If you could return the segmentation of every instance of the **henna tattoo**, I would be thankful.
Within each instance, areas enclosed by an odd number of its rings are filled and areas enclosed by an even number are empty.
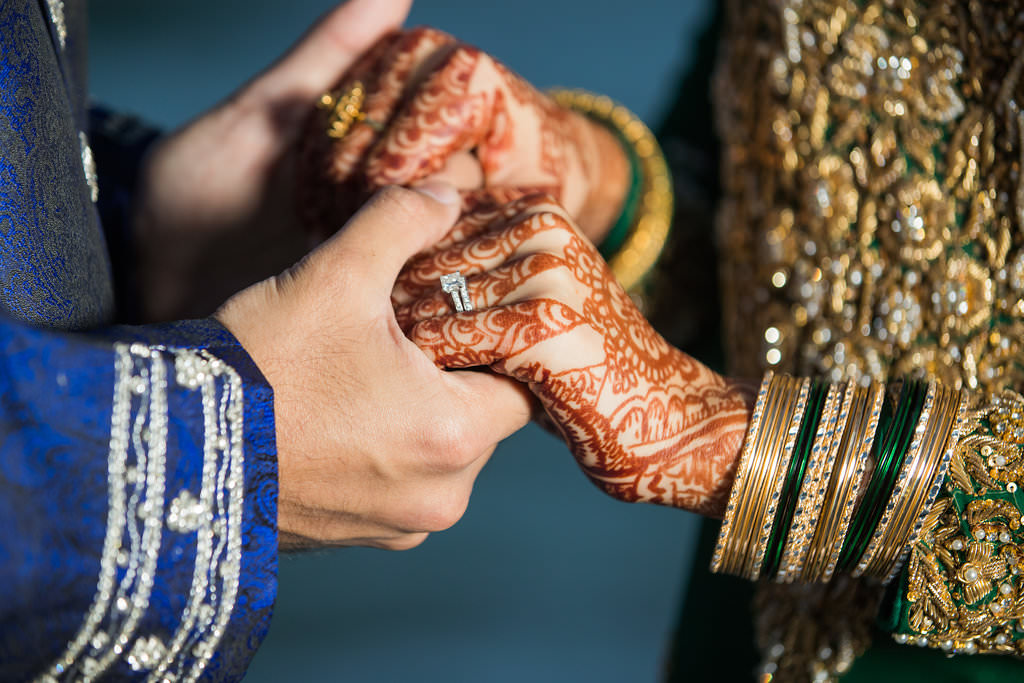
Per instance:
[[[559,107],[520,78],[476,48],[462,45],[451,52],[417,90],[402,112],[397,116],[388,133],[373,150],[367,163],[367,175],[375,184],[408,183],[439,170],[448,156],[457,151],[475,149],[489,185],[544,187],[564,204],[578,210],[586,196],[588,175],[583,167],[586,140],[576,115]]]
[[[298,192],[300,213],[318,234],[329,235],[366,197],[369,192],[384,185],[414,183],[442,169],[452,153],[472,150],[480,163],[486,187],[530,188],[552,195],[577,218],[598,189],[602,164],[600,146],[593,133],[594,125],[578,114],[562,108],[488,55],[435,29],[420,28],[390,35],[377,44],[343,77],[335,89],[344,90],[359,80],[367,92],[363,112],[372,125],[357,122],[341,140],[326,137],[326,113],[317,110],[309,119],[300,157]]]
[[[571,309],[555,301],[533,301],[490,310],[484,319],[467,313],[425,320],[416,324],[410,333],[411,338],[434,355],[435,362],[445,367],[460,368],[489,365],[499,365],[524,350],[524,344],[534,345],[569,331],[583,323],[582,319]]]
[[[520,242],[533,236],[542,229],[551,229],[557,226],[557,221],[567,224],[564,215],[553,216],[563,211],[548,196],[534,194],[498,207],[486,205],[464,215],[444,240],[438,245],[415,257],[405,266],[392,294],[392,300],[401,305],[437,287],[441,275],[457,270],[468,276],[486,270],[489,264],[497,265],[504,261]],[[530,221],[541,221],[544,225],[522,225],[523,219],[528,213]],[[501,233],[510,224],[513,229],[505,235]]]
[[[360,206],[375,187],[365,176],[365,161],[369,151],[383,135],[377,128],[385,126],[393,119],[409,88],[431,62],[455,46],[455,39],[444,32],[422,27],[403,32],[396,32],[384,37],[356,62],[332,90],[344,92],[358,81],[362,83],[367,93],[363,108],[365,122],[353,126],[342,139],[326,137],[327,113],[316,109],[312,112],[306,126],[298,169],[298,197],[300,214],[313,231],[323,237],[331,234]]]
[[[467,241],[424,257],[401,274],[398,286],[419,298],[399,308],[404,330],[441,366],[453,368],[485,365],[527,383],[565,438],[583,470],[602,489],[619,499],[671,505],[714,516],[722,514],[753,404],[754,387],[722,377],[665,342],[642,317],[593,248],[564,215],[539,198],[527,198],[503,212],[492,209],[472,218],[476,231]],[[444,268],[472,272],[473,292],[487,308],[454,315],[436,293],[425,291],[425,279]]]
[[[467,278],[467,288],[474,307],[485,308],[499,305],[525,281],[540,273],[552,270],[563,265],[562,260],[549,254],[540,253],[530,255],[494,269],[486,278],[472,276]],[[450,296],[439,287],[435,286],[434,290],[409,304],[402,305],[397,295],[392,295],[392,303],[395,307],[396,320],[403,331],[407,333],[414,322],[455,312]]]

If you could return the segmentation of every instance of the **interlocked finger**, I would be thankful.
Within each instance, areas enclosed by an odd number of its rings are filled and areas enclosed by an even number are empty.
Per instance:
[[[531,293],[539,288],[528,286],[533,279],[543,273],[564,267],[564,260],[554,255],[542,252],[529,255],[504,264],[491,271],[466,278],[467,295],[473,309],[491,308],[505,304],[514,303],[530,298]],[[395,310],[396,318],[403,331],[408,331],[411,326],[423,320],[459,312],[451,293],[444,291],[443,286],[408,304],[397,306]]]
[[[452,153],[474,149],[489,134],[494,116],[495,100],[489,89],[473,93],[474,75],[482,65],[492,60],[476,48],[460,45],[433,62],[433,71],[426,75],[407,106],[397,116],[387,135],[372,151],[367,162],[367,175],[374,184],[408,184],[438,171]]]
[[[436,365],[450,369],[487,366],[522,381],[536,381],[536,369],[518,362],[517,356],[545,341],[553,339],[585,324],[585,320],[569,306],[553,300],[535,300],[507,306],[428,319],[413,325],[408,334],[409,338],[426,353]]]
[[[428,28],[418,28],[401,34],[376,63],[371,66],[365,82],[367,93],[364,109],[366,125],[354,127],[349,134],[340,139],[334,150],[333,166],[331,170],[335,178],[344,178],[356,172],[370,148],[383,136],[383,132],[394,117],[403,95],[418,82],[425,65],[455,44],[454,38],[440,31]],[[353,82],[361,76],[355,72],[346,77],[345,82]]]
[[[300,168],[305,177],[299,181],[300,205],[304,217],[313,229],[328,234],[358,207],[359,203],[373,188],[360,173],[369,150],[384,134],[384,129],[393,118],[405,93],[418,82],[430,60],[455,44],[454,38],[436,29],[420,28],[392,34],[384,38],[354,64],[328,96],[336,100],[345,97],[358,83],[364,94],[359,110],[358,121],[345,128],[344,134],[334,137],[330,135],[332,111],[330,107],[317,109],[310,118],[304,140]]]

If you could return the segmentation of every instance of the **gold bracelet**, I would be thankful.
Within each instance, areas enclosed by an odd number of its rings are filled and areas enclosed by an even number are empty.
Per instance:
[[[771,480],[771,459],[767,457],[767,452],[786,411],[789,386],[795,382],[790,376],[776,375],[769,371],[764,377],[746,439],[741,460],[727,506],[726,515],[712,561],[712,571],[745,576],[745,568],[752,551],[751,546],[758,518],[758,509],[764,498],[764,492]]]
[[[908,494],[904,511],[887,542],[888,549],[885,555],[877,561],[873,573],[887,583],[894,578],[914,538],[920,532],[920,524],[929,507],[928,502],[933,491],[937,492],[935,482],[940,475],[944,478],[943,462],[960,414],[960,394],[955,390],[940,387],[936,405],[927,429],[924,445],[919,458],[921,465],[917,468],[912,490]]]
[[[861,407],[859,400],[864,390],[852,382],[846,382],[836,425],[833,446],[821,474],[821,496],[819,504],[819,518],[815,524],[801,569],[799,579],[804,582],[812,582],[816,580],[816,568],[824,563],[825,551],[824,546],[828,535],[827,531],[834,523],[833,517],[838,516],[834,504],[837,486],[845,466],[845,453],[843,446],[849,439],[849,429],[855,423]]]
[[[921,508],[916,521],[902,553],[886,578],[885,583],[889,583],[899,573],[909,554],[910,550],[919,540],[923,532],[925,523],[945,480],[954,453],[959,443],[966,425],[967,407],[968,403],[965,394],[961,391],[956,394],[956,402],[952,412],[956,414],[953,419],[953,423],[940,460],[931,477],[931,487]]]
[[[736,575],[745,577],[748,560],[752,555],[759,510],[764,498],[764,493],[770,481],[771,462],[768,451],[774,437],[777,433],[784,414],[788,388],[792,381],[788,375],[776,375],[773,379],[766,402],[767,408],[758,437],[754,443],[751,480],[740,502],[739,548],[735,556],[736,564],[732,571]]]
[[[815,555],[813,561],[809,559],[801,580],[826,582],[830,580],[837,566],[841,551],[855,508],[859,486],[868,463],[885,396],[885,386],[879,383],[871,382],[868,387],[859,387],[855,389],[849,418],[842,439],[823,508],[824,521],[820,522],[812,543]]]
[[[811,383],[810,379],[792,380],[783,425],[787,431],[778,434],[774,441],[775,446],[770,453],[770,476],[763,505],[758,507],[763,511],[757,516],[761,520],[746,573],[749,580],[757,580],[760,576],[780,499],[788,468],[800,430],[802,420],[807,404]],[[777,446],[781,440],[781,449]]]
[[[919,434],[915,434],[915,438],[891,499],[893,512],[887,527],[881,537],[878,550],[872,563],[868,565],[864,573],[875,578],[884,577],[903,549],[912,521],[916,516],[916,504],[923,495],[922,483],[935,447],[939,423],[943,422],[943,415],[949,406],[948,393],[943,387],[936,384],[934,388],[934,400],[927,415],[922,411],[921,422],[918,426]],[[925,408],[930,408],[926,399]]]
[[[770,370],[764,376],[760,386],[736,471],[710,566],[711,572],[729,571],[735,564],[733,559],[736,533],[734,528],[738,501],[749,476],[753,450],[753,443],[758,434],[760,424],[765,408],[765,400],[774,375]]]
[[[859,559],[851,574],[855,578],[863,575],[872,569],[877,555],[884,555],[893,520],[903,513],[912,473],[917,465],[927,425],[934,407],[938,388],[935,382],[930,382],[921,413],[914,428],[912,441],[898,473],[895,485],[878,522],[863,553]]]
[[[667,240],[674,210],[674,201],[671,179],[666,161],[655,136],[644,123],[627,109],[607,97],[579,90],[553,89],[547,94],[559,105],[594,119],[613,129],[629,145],[639,162],[642,186],[639,206],[623,246],[609,259],[609,266],[623,288],[628,292],[636,288],[657,262]]]
[[[821,504],[825,491],[824,483],[834,461],[838,442],[836,429],[847,384],[834,384],[829,387],[801,486],[794,503],[793,520],[787,535],[775,580],[780,583],[790,583],[800,576],[817,522],[821,517]]]

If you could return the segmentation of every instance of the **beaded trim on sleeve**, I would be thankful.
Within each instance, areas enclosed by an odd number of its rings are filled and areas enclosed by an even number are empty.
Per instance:
[[[116,371],[108,462],[109,499],[107,525],[96,595],[80,629],[61,656],[39,680],[48,683],[60,680],[92,681],[121,661],[150,680],[197,680],[214,653],[232,613],[239,584],[244,471],[243,430],[243,390],[240,376],[227,364],[204,351],[177,350],[139,344],[115,344]],[[140,632],[139,626],[150,602],[164,533],[186,535],[195,545],[195,564],[189,597],[176,632],[171,635]],[[201,401],[204,422],[201,490],[197,493],[184,489],[175,493],[168,504],[165,487],[168,419],[168,391],[186,391]],[[167,379],[173,368],[173,385]]]
[[[899,642],[942,649],[950,653],[1002,653],[1024,656],[1024,496],[1019,487],[1024,481],[1024,397],[1008,391],[966,411],[964,435],[955,450],[943,490],[931,508],[917,542],[911,548],[903,591],[905,600],[895,638]]]

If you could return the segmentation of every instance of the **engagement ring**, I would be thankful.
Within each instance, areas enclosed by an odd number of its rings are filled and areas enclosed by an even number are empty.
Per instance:
[[[446,293],[450,294],[455,308],[457,312],[467,312],[473,310],[473,306],[470,300],[465,279],[458,270],[455,272],[441,276],[440,280],[442,290]]]

